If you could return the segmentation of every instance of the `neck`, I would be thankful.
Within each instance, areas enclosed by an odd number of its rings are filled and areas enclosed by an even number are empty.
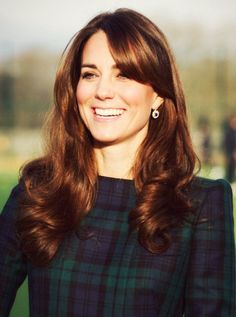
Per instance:
[[[104,176],[116,178],[129,179],[133,179],[132,169],[135,159],[136,151],[131,151],[133,150],[128,148],[121,145],[106,145],[108,146],[95,147],[95,154],[98,166],[98,171],[99,175]]]

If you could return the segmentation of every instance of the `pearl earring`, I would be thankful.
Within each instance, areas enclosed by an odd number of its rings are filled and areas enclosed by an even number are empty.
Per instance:
[[[159,113],[158,109],[154,109],[152,113],[152,117],[153,119],[157,119],[159,117]]]

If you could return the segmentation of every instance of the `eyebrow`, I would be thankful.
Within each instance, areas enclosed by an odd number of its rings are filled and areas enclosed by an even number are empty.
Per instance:
[[[94,64],[90,64],[86,63],[84,64],[83,65],[82,63],[81,68],[88,68],[97,69],[97,66]],[[115,63],[113,66],[112,64],[112,69],[118,69],[117,65]]]

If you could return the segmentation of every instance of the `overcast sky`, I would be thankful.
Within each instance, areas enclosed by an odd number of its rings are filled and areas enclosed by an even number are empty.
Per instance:
[[[232,31],[232,35],[235,43],[236,15],[236,0],[6,0],[0,0],[0,57],[11,55],[16,55],[23,50],[33,47],[40,47],[47,48],[54,51],[61,51],[65,46],[74,33],[78,31],[88,20],[96,14],[102,11],[112,10],[119,7],[129,7],[141,12],[157,22],[160,27],[165,31],[169,24],[177,25],[181,26],[191,24],[199,25],[207,31],[217,35],[217,31],[226,26]]]

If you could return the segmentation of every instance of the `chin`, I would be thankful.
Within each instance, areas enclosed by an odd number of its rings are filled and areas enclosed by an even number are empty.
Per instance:
[[[111,145],[117,143],[118,139],[117,141],[117,138],[111,138],[110,136],[108,137],[109,136],[105,137],[95,137],[94,135],[93,139],[94,137],[95,144],[99,145],[100,146],[106,146]]]

